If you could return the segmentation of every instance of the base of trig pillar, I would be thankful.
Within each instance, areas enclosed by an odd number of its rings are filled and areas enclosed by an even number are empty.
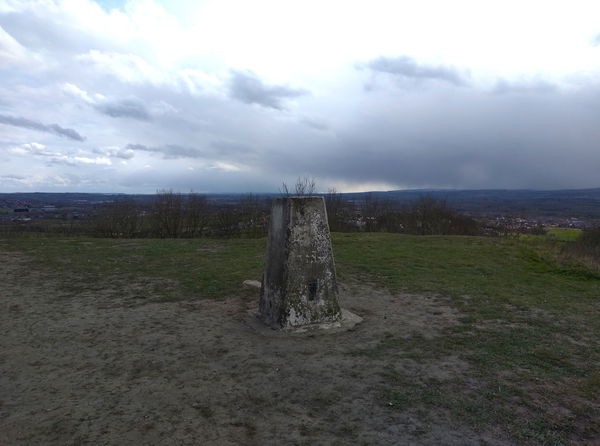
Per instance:
[[[278,329],[271,329],[276,327],[270,327],[257,317],[256,309],[248,311],[248,317],[244,319],[244,323],[250,328],[260,335],[270,337],[274,337],[292,335],[306,335],[311,336],[318,333],[320,335],[333,334],[353,330],[359,324],[363,322],[363,318],[354,313],[342,308],[341,311],[341,319],[337,321],[333,322],[316,323],[304,325],[290,326]]]
[[[318,324],[335,323],[341,321],[341,311],[338,301],[338,293],[333,253],[324,199],[320,197],[289,197],[274,199],[272,206],[268,240],[266,264],[263,278],[259,305],[258,318],[264,323],[274,328],[290,328]]]

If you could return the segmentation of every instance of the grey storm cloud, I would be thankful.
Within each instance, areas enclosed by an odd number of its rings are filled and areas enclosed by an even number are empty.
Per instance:
[[[152,153],[161,154],[164,159],[193,158],[203,158],[206,156],[203,152],[191,147],[187,147],[175,144],[170,144],[153,147],[140,144],[127,144],[126,149],[134,151],[140,151]]]
[[[85,138],[73,129],[68,128],[64,128],[56,124],[45,124],[22,117],[16,117],[5,115],[0,115],[0,123],[33,130],[50,133],[63,137],[78,141],[84,141]]]
[[[106,115],[116,118],[124,117],[144,121],[149,121],[152,119],[150,114],[146,108],[141,102],[130,100],[125,100],[116,102],[100,104],[95,106],[97,110]]]
[[[310,118],[302,118],[299,122],[315,130],[322,131],[330,130],[329,129],[329,125],[325,122],[323,121]]]
[[[293,98],[308,94],[307,90],[294,88],[284,85],[270,85],[266,84],[252,72],[231,70],[231,78],[229,86],[229,92],[231,97],[249,104],[255,103],[264,107],[271,108],[278,110],[283,110],[282,100]]]
[[[503,94],[529,94],[534,93],[543,94],[555,92],[557,90],[557,86],[549,82],[543,80],[523,81],[510,82],[500,78],[497,82],[493,90],[494,93]]]
[[[367,62],[366,66],[373,71],[390,74],[396,76],[408,79],[423,80],[438,80],[447,82],[458,86],[467,84],[467,78],[454,67],[441,65],[420,64],[412,58],[407,56],[400,56],[398,57],[380,57]]]
[[[219,155],[230,156],[235,156],[252,154],[255,152],[255,148],[251,145],[246,143],[242,143],[237,141],[218,140],[216,141],[212,141],[210,145],[214,149],[215,153]]]
[[[364,93],[361,107],[342,128],[335,126],[335,138],[324,139],[317,134],[289,138],[285,152],[274,146],[265,158],[266,170],[290,177],[307,172],[317,177],[346,182],[385,184],[398,187],[422,188],[556,188],[597,187],[597,179],[600,172],[600,154],[595,147],[600,136],[596,120],[590,111],[600,97],[600,88],[587,87],[568,91],[523,89],[517,94],[498,94],[493,91],[451,87],[454,101],[444,100],[449,87],[441,86],[409,95],[402,91],[391,88]]]

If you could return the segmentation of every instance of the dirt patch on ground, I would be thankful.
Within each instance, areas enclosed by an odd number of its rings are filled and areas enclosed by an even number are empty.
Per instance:
[[[388,336],[433,338],[441,335],[444,328],[456,324],[459,316],[440,296],[394,295],[367,284],[342,284],[341,292],[342,305],[365,319],[354,330],[321,336],[316,333],[302,336],[265,336],[244,322],[250,309],[256,305],[259,293],[226,299],[173,302],[151,302],[153,283],[124,283],[116,276],[77,293],[66,293],[57,281],[71,281],[81,287],[81,278],[49,276],[28,267],[28,259],[0,250],[0,275],[3,279],[0,300],[0,445],[41,444],[229,445],[430,444],[462,445],[502,444],[489,436],[442,421],[434,424],[419,418],[413,411],[393,409],[382,391],[383,375],[392,368],[415,380],[434,379],[455,379],[465,374],[469,366],[455,357],[422,360],[408,359],[392,363],[355,353],[375,348]]]

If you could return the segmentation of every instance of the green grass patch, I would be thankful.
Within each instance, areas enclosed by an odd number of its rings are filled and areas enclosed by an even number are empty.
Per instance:
[[[577,239],[581,236],[582,231],[580,229],[572,228],[568,228],[546,227],[547,232],[546,236],[557,240],[568,241],[573,241]]]
[[[71,280],[63,280],[65,287],[75,292],[97,285],[102,286],[103,281],[109,282],[114,278],[132,281],[162,281],[168,285],[163,287],[159,286],[153,291],[162,299],[216,298],[239,294],[242,281],[248,279],[260,279],[262,273],[265,243],[264,239],[213,240],[205,239],[114,239],[52,236],[33,234],[29,236],[5,238],[2,245],[10,249],[21,251],[28,255],[35,267],[42,268],[56,276],[62,276]]]
[[[598,301],[600,294],[600,276],[579,265],[561,266],[553,262],[545,242],[495,238],[447,236],[411,236],[395,234],[373,233],[369,234],[336,234],[334,238],[335,252],[338,270],[342,280],[360,276],[380,284],[394,291],[431,292],[453,297],[462,309],[484,317],[502,317],[507,304],[524,308],[533,307],[561,311],[567,309],[574,311],[588,309],[590,304]],[[469,302],[476,297],[471,308]]]

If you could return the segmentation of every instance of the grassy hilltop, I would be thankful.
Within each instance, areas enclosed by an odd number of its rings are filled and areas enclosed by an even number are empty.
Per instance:
[[[222,364],[229,378],[195,407],[196,431],[222,425],[220,440],[208,444],[345,444],[392,444],[396,441],[430,445],[443,440],[450,444],[594,444],[600,440],[600,274],[561,256],[561,246],[576,235],[522,239],[446,236],[414,236],[380,233],[332,235],[339,281],[342,285],[341,303],[366,318],[354,331],[335,335],[312,336],[294,341],[257,337],[247,330],[236,342],[226,331],[216,334],[199,323],[190,325],[200,338],[223,346],[207,350],[194,364],[195,373]],[[91,302],[101,294],[102,302],[135,326],[138,309],[178,309],[180,320],[212,311],[212,305],[238,305],[223,324],[235,332],[258,298],[255,292],[240,289],[242,280],[261,278],[265,239],[126,240],[40,236],[21,236],[0,240],[4,263],[18,258],[19,265],[5,272],[6,287],[43,283],[40,292],[52,291],[48,305],[66,305],[65,312],[79,301]],[[149,365],[118,358],[117,371],[87,370],[87,380],[122,380],[126,395],[147,385],[136,373],[179,382],[180,399],[161,405],[178,412],[190,410],[185,399],[196,386],[185,380],[188,355],[174,358],[158,372]],[[78,422],[67,423],[57,432],[45,430],[42,419],[38,438],[97,440],[103,436]],[[168,429],[158,422],[129,434],[132,441],[152,441],[151,432],[185,432],[174,414]],[[0,430],[8,429],[36,418],[16,410],[14,417],[0,418]],[[35,311],[24,303],[12,302],[3,324]],[[218,395],[224,389],[236,393],[236,412],[227,413],[229,401]],[[288,424],[277,431],[265,419],[284,414]],[[0,385],[14,391],[21,386],[16,379]],[[184,336],[174,325],[163,336]],[[64,362],[60,373],[81,373]],[[80,404],[89,394],[83,391],[71,404]],[[7,400],[27,406],[16,393]],[[95,413],[100,418],[106,409],[98,406]],[[316,381],[296,382],[311,375]],[[266,383],[251,384],[265,375]],[[145,410],[151,411],[155,401],[151,399]],[[256,351],[267,341],[271,347]],[[247,381],[245,391],[238,386]]]

